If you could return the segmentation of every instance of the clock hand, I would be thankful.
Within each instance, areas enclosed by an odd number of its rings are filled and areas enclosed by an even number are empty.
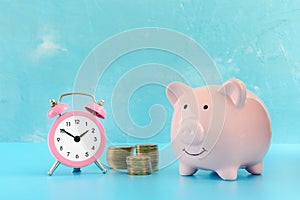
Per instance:
[[[74,138],[76,136],[74,136],[70,133],[65,130],[65,129],[60,129],[62,133],[63,132],[70,136]]]
[[[82,137],[87,133],[88,133],[89,130],[86,131],[79,136],[81,138]]]

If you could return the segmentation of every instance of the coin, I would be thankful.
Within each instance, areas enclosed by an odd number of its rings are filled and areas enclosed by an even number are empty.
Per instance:
[[[159,155],[158,149],[158,145],[156,144],[137,144],[136,147],[136,155],[147,156],[151,157],[150,158],[151,165],[152,171],[158,171]]]
[[[148,175],[152,173],[151,166],[151,160],[149,156],[146,156],[139,155],[135,156],[127,156],[126,160],[127,164],[128,174],[133,175]]]
[[[128,156],[132,156],[134,153],[134,146],[109,146],[106,155],[107,162],[109,166],[113,169],[127,169],[126,157]]]

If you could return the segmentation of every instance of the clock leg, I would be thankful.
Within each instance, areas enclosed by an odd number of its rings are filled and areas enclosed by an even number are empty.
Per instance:
[[[48,174],[50,177],[59,165],[61,163],[58,161],[56,161],[52,166],[48,172]]]
[[[102,164],[102,163],[97,160],[94,162],[96,165],[103,173],[104,174],[108,171],[106,169]]]
[[[81,169],[79,168],[73,168],[73,172],[74,174],[78,174],[81,173]]]

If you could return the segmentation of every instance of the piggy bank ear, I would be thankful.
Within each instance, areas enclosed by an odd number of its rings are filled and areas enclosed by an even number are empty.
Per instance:
[[[246,88],[243,82],[237,79],[232,79],[227,81],[226,81],[219,90],[219,92],[229,97],[233,103],[236,107],[241,107],[245,104],[246,98]]]
[[[169,100],[172,104],[173,105],[177,102],[178,98],[188,92],[191,88],[183,83],[179,82],[173,82],[169,84],[166,89],[166,94]]]

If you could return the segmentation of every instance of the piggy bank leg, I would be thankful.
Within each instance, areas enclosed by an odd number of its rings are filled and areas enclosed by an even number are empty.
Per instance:
[[[259,163],[252,165],[246,166],[246,170],[250,173],[254,175],[258,175],[262,173],[263,171],[263,162],[259,162]]]
[[[194,175],[192,174],[196,173],[197,169],[191,167],[187,165],[180,163],[179,164],[179,171],[180,175]]]
[[[235,180],[237,179],[237,175],[238,167],[230,167],[232,168],[222,169],[216,170],[216,173],[224,180]]]

